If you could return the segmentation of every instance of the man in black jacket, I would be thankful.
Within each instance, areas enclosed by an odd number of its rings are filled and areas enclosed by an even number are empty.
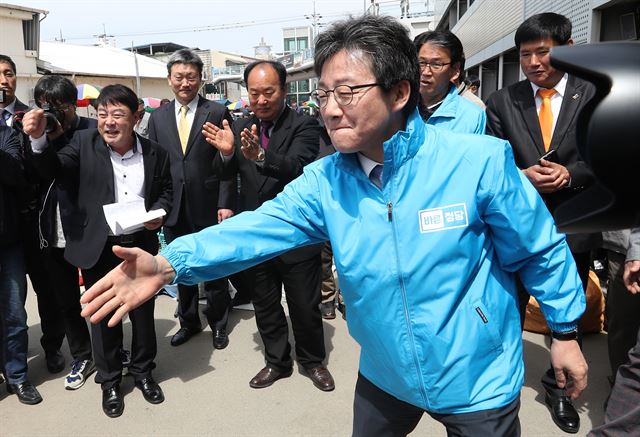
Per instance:
[[[59,350],[64,338],[64,327],[49,282],[49,277],[41,248],[38,227],[38,201],[40,186],[38,178],[29,166],[27,161],[25,165],[25,175],[27,183],[20,187],[19,205],[20,213],[20,231],[22,238],[26,272],[29,276],[32,287],[37,295],[38,311],[40,318],[42,335],[40,342],[45,353],[46,366],[50,373],[60,373],[65,367],[64,357]],[[0,105],[1,118],[0,122],[13,127],[19,129],[20,118],[30,109],[15,96],[17,83],[15,63],[8,56],[0,55],[0,87],[5,90],[5,99]],[[19,135],[23,153],[28,140],[24,135]]]
[[[91,339],[86,322],[80,315],[79,293],[80,294],[78,269],[64,259],[65,238],[63,213],[67,214],[71,209],[75,193],[72,186],[58,183],[56,179],[39,181],[38,219],[36,228],[38,249],[42,251],[43,259],[49,279],[45,290],[38,290],[38,305],[44,337],[45,322],[56,327],[54,331],[62,334],[43,342],[58,352],[66,335],[73,360],[69,374],[65,378],[64,385],[67,390],[79,389],[95,369],[91,351]],[[97,127],[96,120],[78,116],[76,112],[77,89],[69,79],[58,75],[46,75],[39,80],[34,90],[34,97],[39,108],[48,108],[50,116],[51,132],[47,133],[47,139],[52,148],[59,150],[69,143],[75,132]]]
[[[593,174],[579,155],[576,145],[576,131],[577,115],[593,96],[595,92],[593,85],[552,67],[550,63],[550,51],[553,46],[574,44],[571,38],[571,22],[564,16],[553,13],[544,13],[532,16],[520,25],[515,35],[515,45],[519,51],[521,67],[527,79],[493,93],[487,101],[487,133],[509,141],[512,145],[516,164],[541,195],[553,216],[556,207],[579,193],[595,181]],[[565,432],[576,433],[579,429],[579,416],[565,392],[556,385],[553,368],[549,368],[541,379],[546,392],[545,400],[550,409],[554,422]],[[600,234],[579,233],[568,235],[567,240],[578,269],[585,291],[587,287],[591,250],[599,245]],[[520,312],[522,321],[530,295],[519,286]]]
[[[22,244],[19,229],[19,212],[16,188],[23,180],[22,156],[19,138],[11,128],[5,125],[0,125],[0,368],[6,379],[8,392],[16,394],[20,402],[27,404],[36,404],[43,401],[36,388],[27,380],[27,352],[28,348],[27,317],[25,306],[27,288]],[[0,69],[4,66],[0,60]]]
[[[173,102],[162,106],[152,113],[149,123],[149,138],[162,144],[169,152],[174,195],[173,212],[166,220],[164,233],[168,243],[180,236],[201,230],[233,215],[231,200],[235,198],[236,185],[234,181],[221,184],[213,170],[212,163],[220,158],[217,153],[205,140],[202,134],[202,126],[206,121],[221,127],[223,119],[231,123],[231,116],[224,106],[200,97],[198,92],[202,84],[203,61],[192,50],[184,49],[174,53],[167,64],[169,85],[176,96]],[[213,346],[217,349],[224,349],[229,342],[226,330],[230,298],[227,279],[223,278],[203,284],[207,303],[205,313],[213,335]],[[178,284],[178,313],[180,328],[170,341],[173,346],[181,345],[202,330],[198,309],[198,287]]]
[[[169,156],[159,144],[135,135],[133,131],[136,122],[137,96],[126,86],[112,85],[104,88],[97,99],[98,129],[87,129],[74,136],[70,144],[57,151],[46,142],[45,131],[46,122],[42,110],[32,110],[24,117],[24,131],[31,136],[32,159],[41,177],[55,178],[75,192],[69,210],[62,213],[66,244],[65,259],[82,270],[85,284],[88,288],[121,261],[112,252],[113,245],[138,247],[157,254],[159,244],[156,232],[162,224],[163,218],[149,220],[135,227],[113,227],[108,224],[103,206],[117,202],[119,210],[143,202],[145,211],[164,209],[166,213],[170,212],[172,197]],[[124,401],[119,386],[122,376],[122,363],[120,357],[120,348],[122,344],[122,325],[112,328],[102,323],[92,326],[93,351],[97,369],[96,382],[101,384],[103,392],[102,409],[108,417],[119,417],[124,409]],[[164,401],[162,390],[151,376],[157,349],[154,321],[154,301],[150,300],[130,314],[132,329],[132,361],[129,371],[147,401],[156,404]]]
[[[209,123],[204,126],[211,144],[220,140],[227,152],[222,155],[224,162],[217,161],[223,179],[234,179],[239,172],[241,180],[239,211],[254,210],[281,192],[286,184],[302,174],[303,167],[315,159],[319,150],[320,127],[315,119],[298,114],[285,104],[286,68],[278,62],[258,61],[247,66],[244,75],[254,116],[236,122],[233,132],[227,122],[222,130]],[[268,387],[279,379],[292,375],[291,347],[288,340],[288,325],[284,311],[280,303],[283,284],[286,295],[295,340],[296,358],[318,389],[325,391],[333,390],[335,386],[332,376],[323,363],[326,355],[320,307],[321,244],[297,249],[265,262],[245,272],[253,286],[253,302],[257,324],[265,349],[266,366],[249,382],[252,388]]]

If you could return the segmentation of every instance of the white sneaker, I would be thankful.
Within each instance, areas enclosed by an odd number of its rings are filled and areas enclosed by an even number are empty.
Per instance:
[[[75,390],[83,386],[85,382],[87,377],[92,374],[96,370],[95,363],[91,360],[73,360],[70,373],[65,377],[65,389],[70,390]]]

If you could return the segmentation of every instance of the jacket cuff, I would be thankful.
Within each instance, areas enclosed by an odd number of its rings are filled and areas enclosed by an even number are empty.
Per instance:
[[[164,257],[171,265],[175,271],[176,275],[172,281],[172,285],[180,283],[189,283],[189,279],[190,275],[186,267],[186,263],[184,257],[184,255],[177,251],[169,245],[160,251],[160,255]]]
[[[555,323],[547,321],[547,323],[551,331],[555,332],[559,332],[559,333],[572,331],[577,329],[577,320],[576,322],[566,323]]]

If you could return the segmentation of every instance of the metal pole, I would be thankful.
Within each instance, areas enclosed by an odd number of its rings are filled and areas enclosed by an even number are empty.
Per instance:
[[[137,54],[133,47],[133,40],[131,44],[132,49],[131,50],[133,54],[134,58],[135,69],[136,77],[136,93],[139,98],[140,96],[140,88],[141,86],[140,81],[139,70],[138,65]]]

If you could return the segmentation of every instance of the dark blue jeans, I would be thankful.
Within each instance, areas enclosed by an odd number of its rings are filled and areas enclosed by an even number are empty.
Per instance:
[[[18,244],[0,248],[0,360],[7,382],[11,384],[19,384],[27,381],[27,353],[28,349],[27,318],[25,307],[27,284],[26,286],[25,266],[22,246]]]

